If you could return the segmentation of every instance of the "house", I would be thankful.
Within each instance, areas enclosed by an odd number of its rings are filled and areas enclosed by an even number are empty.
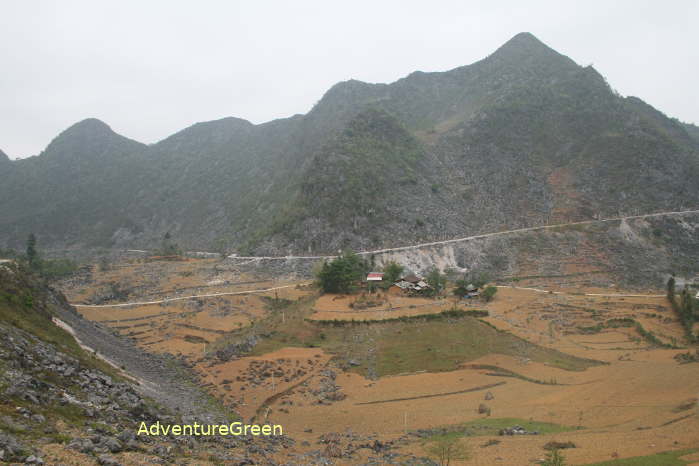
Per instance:
[[[415,284],[413,289],[418,292],[423,290],[429,288],[429,284],[422,280],[420,280]]]
[[[419,293],[425,290],[430,288],[430,285],[421,278],[415,275],[409,275],[402,278],[398,281],[394,283],[392,287],[395,291],[399,290],[404,293]]]
[[[421,281],[423,279],[413,274],[410,275],[406,276],[399,280],[400,281],[404,281],[410,283],[414,285],[418,285],[416,284]]]
[[[384,273],[378,272],[369,272],[366,278],[367,283],[368,282],[379,281],[383,281]]]
[[[478,297],[480,294],[477,287],[472,284],[470,284],[466,286],[466,294],[464,297],[468,299],[476,297]]]
[[[699,293],[698,291],[695,297],[697,299],[699,299]]]
[[[397,281],[399,282],[394,283],[394,285],[401,289],[405,291],[412,289],[415,285],[411,283],[404,280]]]

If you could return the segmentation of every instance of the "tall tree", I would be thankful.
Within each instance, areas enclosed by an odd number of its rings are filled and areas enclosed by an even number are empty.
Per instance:
[[[668,299],[673,300],[675,295],[675,280],[674,276],[672,276],[668,279],[667,286],[667,293]]]
[[[32,233],[30,233],[27,239],[26,246],[26,254],[29,265],[33,268],[36,268],[38,264],[38,254],[36,248],[37,241],[35,235]]]
[[[347,251],[329,262],[324,263],[317,275],[318,283],[320,287],[324,292],[333,293],[350,293],[354,288],[356,283],[362,280],[367,270],[367,264],[355,253]]]
[[[430,294],[436,295],[440,293],[445,288],[446,282],[446,276],[440,272],[437,268],[433,268],[427,275],[426,280],[431,287]]]
[[[384,282],[389,285],[395,282],[400,278],[404,271],[404,267],[397,263],[392,261],[384,265],[383,269],[384,275]]]

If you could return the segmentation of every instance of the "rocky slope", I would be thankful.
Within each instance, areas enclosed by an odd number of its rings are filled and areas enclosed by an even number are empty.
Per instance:
[[[183,247],[202,250],[223,249],[245,253],[334,252],[343,247],[366,249],[535,225],[630,213],[680,209],[699,206],[699,149],[696,127],[670,119],[636,97],[619,97],[593,67],[581,67],[528,34],[522,32],[480,62],[445,72],[416,72],[389,85],[347,81],[334,85],[308,113],[257,125],[235,118],[199,123],[149,147],[117,135],[101,122],[87,119],[62,133],[37,157],[0,164],[0,246],[20,247],[29,232],[37,233],[42,244],[53,247],[154,247],[168,230]]]
[[[104,339],[101,347],[90,336],[95,331],[75,325],[74,329],[84,343],[95,344],[100,354],[122,368],[117,369],[79,346],[70,334],[54,324],[55,317],[70,319],[72,325],[79,324],[77,315],[67,307],[62,297],[19,267],[3,265],[0,269],[0,462],[23,462],[27,464],[141,464],[145,461],[164,464],[218,464],[225,462],[240,464],[275,464],[274,453],[294,445],[289,437],[250,437],[136,436],[140,422],[165,424],[222,421],[230,418],[212,402],[201,404],[205,396],[187,381],[186,374],[176,369],[174,360],[167,364],[132,347],[132,355],[127,354],[127,343],[102,330],[92,336]],[[122,346],[113,352],[109,347]]]

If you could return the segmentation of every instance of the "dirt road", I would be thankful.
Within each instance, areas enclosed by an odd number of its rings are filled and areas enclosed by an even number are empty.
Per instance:
[[[96,305],[76,304],[72,303],[70,304],[75,307],[94,308],[122,307],[149,305],[166,303],[176,301],[200,298],[217,297],[224,296],[241,295],[266,292],[293,287],[297,285],[287,285],[283,286],[275,287],[265,289],[247,290],[243,291],[215,293],[207,294],[184,296],[180,297],[166,298],[159,300],[144,302],[134,302]]]
[[[559,228],[568,226],[592,224],[628,220],[667,216],[682,215],[699,213],[699,209],[682,211],[664,212],[631,216],[618,217],[603,219],[574,222],[559,224],[530,227],[503,231],[433,242],[423,243],[413,245],[358,252],[359,255],[369,255],[403,251],[423,248],[461,242],[531,231],[536,231]],[[230,255],[229,259],[254,261],[255,260],[307,260],[330,259],[336,257],[334,255],[322,256],[244,256]]]

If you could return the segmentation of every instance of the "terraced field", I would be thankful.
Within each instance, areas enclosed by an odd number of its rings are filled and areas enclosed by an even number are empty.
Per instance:
[[[659,289],[642,293],[611,288],[561,287],[549,276],[502,282],[495,299],[489,303],[444,297],[432,299],[384,295],[320,296],[307,280],[291,277],[281,280],[249,275],[217,261],[193,260],[180,263],[126,263],[111,271],[92,270],[82,283],[65,287],[70,299],[107,305],[154,298],[215,294],[284,287],[274,291],[185,299],[157,304],[110,307],[79,307],[79,313],[135,340],[142,349],[182,356],[198,373],[203,387],[244,418],[281,423],[303,453],[317,449],[323,435],[356,436],[387,442],[396,453],[424,456],[429,442],[446,434],[469,446],[472,456],[464,465],[521,464],[544,458],[546,444],[552,441],[575,444],[562,452],[570,464],[586,464],[641,456],[670,459],[677,464],[691,464],[699,432],[696,399],[699,388],[696,363],[681,364],[678,355],[696,351],[685,343],[682,327]],[[518,423],[540,435],[499,436],[498,431]],[[131,294],[121,299],[103,297],[116,281]],[[342,457],[341,464],[361,464],[367,455],[357,450],[350,459]],[[352,450],[351,442],[338,440],[338,448]],[[582,280],[588,272],[577,271]]]

